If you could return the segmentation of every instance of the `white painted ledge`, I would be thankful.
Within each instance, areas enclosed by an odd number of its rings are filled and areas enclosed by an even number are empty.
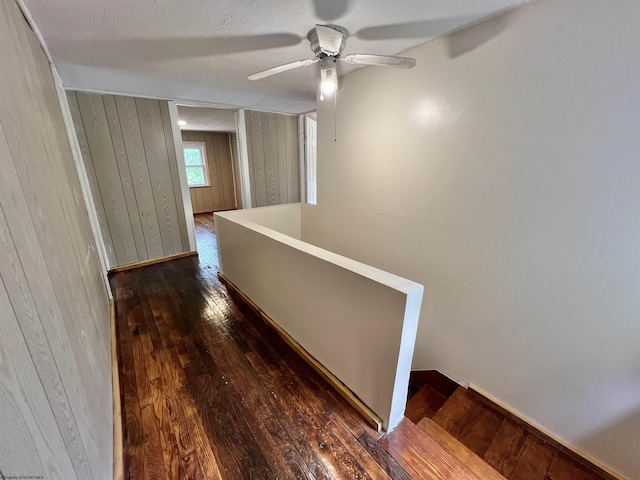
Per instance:
[[[424,286],[406,279],[309,244],[282,232],[299,233],[301,204],[292,204],[239,211],[215,213],[215,220],[221,272],[305,349],[351,390],[382,419],[384,429],[393,428],[403,417],[406,402],[409,376]]]

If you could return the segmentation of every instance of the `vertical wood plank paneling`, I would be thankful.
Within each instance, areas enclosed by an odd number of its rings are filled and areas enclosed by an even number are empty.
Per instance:
[[[295,121],[295,117],[286,117],[285,120],[284,138],[285,146],[285,154],[287,166],[287,202],[290,203],[295,202],[294,198],[293,189],[293,183],[294,179],[293,174],[293,162],[290,160],[293,156],[293,151],[292,149],[293,145],[291,142],[291,120],[294,119]]]
[[[292,187],[292,196],[289,201],[293,203],[301,201],[300,190],[300,171],[299,148],[298,118],[294,116],[288,116],[289,125],[287,131],[287,153],[288,163],[291,167],[291,174],[288,178],[289,185]]]
[[[76,92],[67,92],[67,97],[74,126],[77,136],[90,188],[90,193],[95,201],[94,203],[103,240],[106,250],[108,264],[109,268],[118,265],[114,247],[103,202],[100,199],[100,190],[93,163],[77,99]]]
[[[16,468],[43,467],[43,471],[34,474],[50,478],[109,478],[112,467],[112,416],[110,403],[103,400],[111,396],[108,302],[94,238],[49,64],[38,42],[15,2],[0,2],[0,43],[6,68],[0,69],[0,248],[3,253],[0,257],[0,382],[2,437],[8,433],[4,428],[7,413],[14,414],[9,428],[28,433],[30,440],[6,437],[10,442],[22,442]],[[5,467],[15,462],[12,456],[6,458],[4,437],[0,442],[0,463],[4,475],[12,475]],[[7,392],[14,392],[17,385],[24,400],[16,411]],[[86,149],[89,133],[82,138]],[[32,471],[26,470],[14,474],[27,475]],[[40,458],[30,458],[37,451]]]
[[[16,477],[43,476],[64,479],[76,479],[75,473],[39,378],[34,366],[4,285],[1,275],[0,277],[0,337],[0,406],[0,432],[0,459],[3,475]]]
[[[199,188],[199,193],[202,199],[202,204],[204,211],[213,211],[216,205],[220,204],[220,198],[218,186],[214,184],[215,186],[207,188]],[[216,180],[217,178],[215,175],[214,177]]]
[[[216,169],[218,178],[219,204],[223,209],[228,204],[226,192],[228,192],[229,182],[223,180],[231,177],[226,177],[223,166],[223,162],[219,161],[214,161],[214,168]],[[230,160],[226,151],[225,153],[223,146],[224,144],[224,136],[219,135],[215,135],[211,137],[214,150],[214,159],[225,159],[225,163]]]
[[[118,114],[137,203],[147,251],[149,258],[159,258],[164,256],[164,252],[150,178],[149,165],[144,148],[138,115],[134,97],[115,96]]]
[[[210,186],[206,187],[191,187],[190,192],[194,214],[231,209],[235,208],[234,187],[235,180],[233,174],[229,144],[229,134],[220,132],[192,131],[182,131],[182,139],[186,142],[205,142],[207,168],[209,172]]]
[[[276,116],[272,113],[262,113],[262,118],[264,150],[264,156],[266,183],[267,201],[267,205],[274,205],[279,203],[278,180],[278,158],[276,132]]]
[[[136,104],[140,121],[143,142],[148,162],[154,167],[149,169],[164,252],[165,256],[183,252],[182,237],[179,231],[180,226],[178,222],[177,203],[174,195],[173,184],[167,152],[159,100],[136,98]]]
[[[136,262],[138,257],[126,203],[115,156],[113,144],[111,139],[102,96],[92,95],[77,95],[79,104],[100,191],[100,199],[93,199],[103,203],[119,265]]]
[[[241,181],[241,173],[239,163],[238,150],[237,146],[238,136],[235,132],[229,135],[232,164],[232,173],[234,180],[234,207],[243,209]]]
[[[221,171],[217,162],[214,161],[212,166],[209,161],[210,185],[211,187],[208,192],[204,192],[202,193],[210,199],[209,208],[213,208],[214,205],[220,207],[223,203],[224,198],[222,188],[223,182],[221,178]],[[218,157],[217,144],[216,139],[211,136],[207,136],[206,142],[207,148],[207,161],[211,158],[215,159]]]
[[[278,204],[289,203],[288,187],[289,183],[290,165],[288,169],[287,142],[286,131],[287,117],[283,115],[276,115],[276,145],[278,169]]]
[[[231,154],[230,141],[230,134],[227,133],[218,137],[219,138],[220,158],[228,159],[220,164],[222,172],[222,177],[228,180],[224,182],[224,209],[232,209],[235,205],[235,189],[234,184],[235,182],[233,168],[233,159]]]
[[[85,450],[71,408],[69,400],[65,392],[61,374],[72,374],[76,372],[68,370],[74,366],[68,358],[59,358],[73,353],[69,351],[60,351],[60,346],[69,344],[66,333],[62,324],[49,322],[51,316],[60,315],[49,302],[56,297],[46,290],[42,291],[49,296],[34,299],[29,286],[40,287],[32,276],[28,280],[21,264],[21,260],[29,260],[28,256],[19,256],[11,236],[18,233],[16,226],[12,225],[11,231],[4,215],[0,211],[0,248],[3,253],[3,260],[0,266],[0,275],[3,279],[7,292],[13,300],[13,308],[39,377],[44,389],[69,455],[73,461],[75,471],[78,477],[93,478]],[[9,207],[5,193],[9,193],[8,189],[3,188],[3,198],[1,198],[3,209]],[[25,204],[24,209],[11,209],[30,219]],[[81,378],[68,378],[73,386]],[[49,328],[49,334],[45,333],[42,319]],[[51,349],[55,348],[58,353],[58,362]],[[40,310],[36,305],[36,300],[40,300]],[[4,169],[4,161],[0,166]],[[24,240],[20,234],[19,240]]]
[[[184,206],[181,200],[182,196],[182,192],[178,170],[178,165],[176,153],[176,146],[174,143],[172,128],[169,112],[168,102],[159,102],[161,113],[165,140],[170,169],[177,212],[177,219],[182,242],[182,251],[189,251],[189,241],[188,237]]]
[[[201,213],[198,209],[197,201],[196,196],[196,189],[190,188],[189,191],[191,199],[193,212],[194,214],[199,213]]]
[[[28,40],[33,42],[33,51],[37,52],[38,60],[33,62],[37,77],[44,82],[43,88],[35,90],[41,126],[28,122],[33,131],[25,137],[32,138],[44,133],[42,146],[44,153],[39,149],[32,152],[31,160],[44,158],[46,166],[35,176],[32,170],[29,175],[39,177],[38,190],[29,190],[32,184],[25,181],[25,173],[20,174],[22,190],[29,202],[31,218],[47,218],[45,222],[33,222],[42,253],[43,262],[39,262],[38,274],[44,263],[60,310],[59,316],[43,322],[48,336],[52,324],[64,323],[56,332],[61,332],[65,346],[56,349],[54,337],[47,339],[57,358],[69,358],[58,353],[71,350],[80,375],[74,374],[72,370],[62,373],[62,378],[94,475],[110,471],[112,443],[112,410],[103,400],[111,395],[110,377],[111,373],[109,338],[109,305],[104,286],[103,272],[86,206],[82,200],[80,180],[69,142],[58,96],[53,93],[51,70],[35,38],[28,29]],[[48,295],[34,293],[34,298]],[[32,288],[37,293],[41,288]],[[68,336],[64,338],[65,328]]]
[[[246,131],[248,164],[249,184],[251,203],[253,207],[257,207],[256,186],[256,178],[255,165],[257,162],[253,150],[254,141],[253,136],[252,112],[248,110],[245,113],[245,123]]]
[[[298,125],[296,116],[246,111],[247,123],[247,147],[252,199],[252,205],[257,207],[281,203],[300,202],[298,151]]]
[[[103,95],[103,101],[110,135],[112,142],[121,184],[127,208],[130,223],[136,248],[138,260],[146,260],[149,258],[147,252],[138,204],[135,193],[128,158],[125,147],[121,124],[117,110],[115,99],[114,95]]]
[[[254,206],[264,206],[268,205],[267,200],[267,188],[264,151],[263,130],[262,113],[251,111],[250,114],[252,141],[252,148],[254,172],[255,192],[255,202]]]

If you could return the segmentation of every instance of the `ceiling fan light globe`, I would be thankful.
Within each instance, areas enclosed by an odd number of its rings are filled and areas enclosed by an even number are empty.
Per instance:
[[[336,89],[336,85],[334,81],[330,79],[322,82],[321,88],[323,93],[326,95],[330,95],[334,93]]]

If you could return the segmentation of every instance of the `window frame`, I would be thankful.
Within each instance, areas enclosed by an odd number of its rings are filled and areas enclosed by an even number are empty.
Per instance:
[[[188,184],[188,188],[196,188],[209,187],[211,186],[210,181],[207,162],[206,147],[205,142],[193,141],[183,141],[183,157],[184,155],[184,149],[196,149],[200,150],[201,154],[202,161],[202,165],[187,165],[185,156],[185,175],[188,168],[198,167],[202,167],[205,184],[191,185]],[[187,175],[187,184],[188,182],[188,173]]]

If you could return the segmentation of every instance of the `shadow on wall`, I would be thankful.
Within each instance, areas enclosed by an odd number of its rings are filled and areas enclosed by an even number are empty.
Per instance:
[[[447,36],[446,41],[450,58],[455,58],[465,54],[483,45],[499,35],[505,30],[509,22],[509,16],[506,14],[483,22],[480,26],[475,23],[469,27]]]

